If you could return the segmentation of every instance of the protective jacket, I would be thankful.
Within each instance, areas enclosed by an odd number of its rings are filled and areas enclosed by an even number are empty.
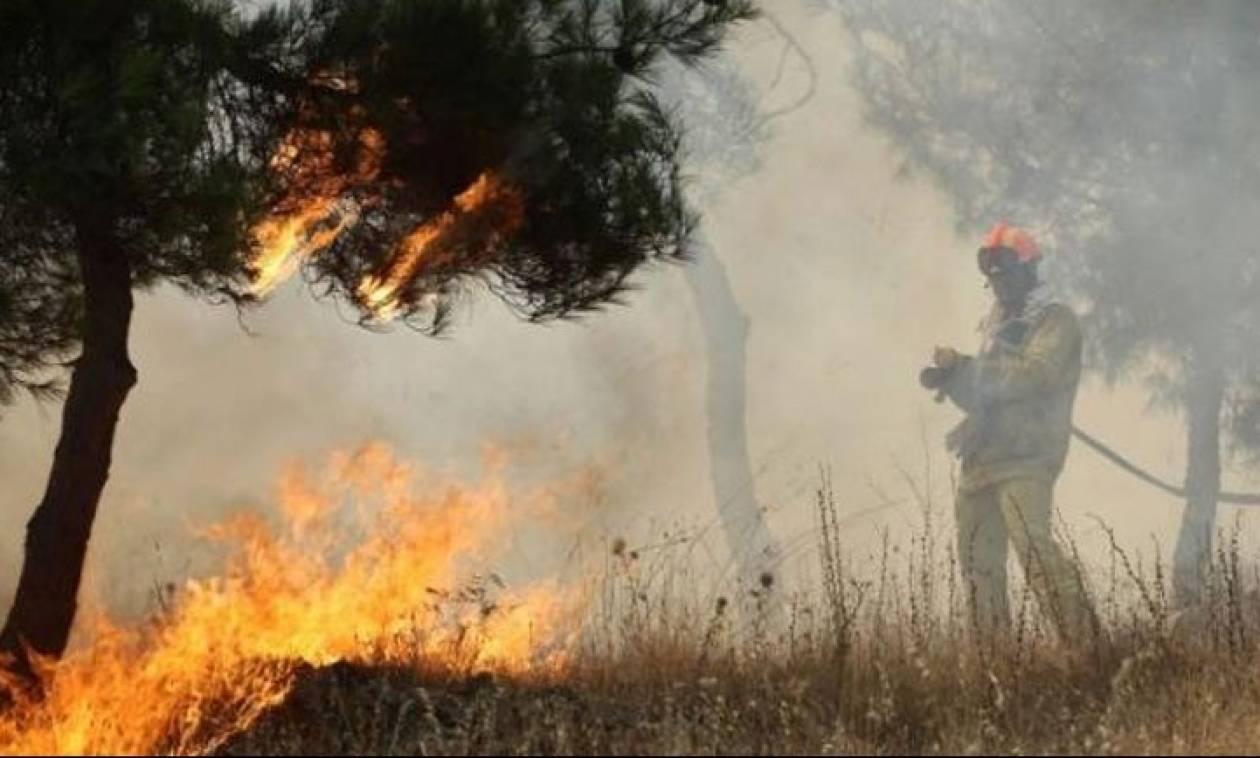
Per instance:
[[[1071,417],[1081,371],[1082,337],[1078,319],[1071,309],[1057,302],[1028,308],[1020,317],[1005,319],[996,310],[984,327],[985,343],[977,356],[965,356],[946,379],[942,389],[968,415],[947,437],[947,445],[961,458],[960,492],[973,492],[1011,479],[1030,478],[1054,482],[1064,465],[1071,435]]]

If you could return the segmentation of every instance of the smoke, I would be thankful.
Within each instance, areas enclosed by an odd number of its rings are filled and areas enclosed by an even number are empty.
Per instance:
[[[291,282],[265,307],[242,317],[162,289],[139,298],[133,348],[141,380],[124,410],[112,469],[89,558],[87,595],[130,613],[145,607],[153,584],[207,569],[215,557],[195,547],[190,528],[241,508],[268,509],[274,477],[288,459],[319,462],[329,450],[377,438],[392,443],[404,458],[457,475],[477,477],[486,443],[505,446],[515,476],[536,480],[591,473],[591,492],[568,503],[571,530],[647,544],[678,527],[703,530],[715,521],[705,453],[702,342],[681,270],[661,266],[641,272],[627,307],[545,327],[522,323],[489,297],[477,297],[443,340],[399,330],[383,335],[357,329]],[[949,514],[950,464],[940,441],[957,416],[920,389],[915,377],[936,343],[973,351],[987,296],[974,266],[975,240],[955,236],[956,207],[926,180],[898,180],[901,158],[883,137],[863,124],[861,102],[848,82],[847,36],[837,15],[815,13],[807,0],[775,3],[775,15],[811,54],[822,75],[810,103],[775,122],[756,172],[735,181],[705,211],[705,233],[725,263],[750,325],[748,348],[748,429],[758,495],[769,507],[769,521],[793,554],[807,561],[813,544],[813,493],[820,464],[830,467],[859,571],[875,556],[881,529],[904,535],[920,521],[911,483],[929,494],[941,513]],[[1147,544],[1151,535],[1171,545],[1181,506],[1074,447],[1056,494],[1065,524],[1079,535],[1097,535],[1088,513],[1106,517],[1127,544]],[[59,407],[22,402],[0,420],[0,601],[6,608],[20,563],[22,528],[39,497],[57,435]],[[1138,390],[1086,381],[1078,404],[1077,419],[1154,469],[1183,471],[1182,434],[1176,417],[1149,413]],[[729,54],[755,84],[766,89],[779,67],[780,39],[764,26],[752,26],[730,41]],[[518,549],[522,573],[565,563],[564,541],[533,539]],[[786,85],[805,74],[790,61],[783,72],[783,100],[793,99]],[[726,564],[719,542],[710,559],[718,570]]]

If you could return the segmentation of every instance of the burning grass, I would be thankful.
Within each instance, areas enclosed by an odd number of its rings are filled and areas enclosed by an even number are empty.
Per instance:
[[[511,593],[488,578],[469,581],[465,572],[494,557],[497,538],[544,505],[544,497],[511,503],[500,484],[437,490],[438,495],[419,497],[415,473],[378,447],[339,457],[324,478],[294,468],[282,485],[286,517],[281,528],[241,518],[213,531],[237,548],[225,577],[191,584],[163,616],[142,630],[104,629],[96,645],[63,664],[45,702],[12,710],[0,726],[0,752],[341,753],[431,754],[436,753],[1252,753],[1260,743],[1260,606],[1247,594],[1236,544],[1226,538],[1212,569],[1208,603],[1193,617],[1170,612],[1159,572],[1144,576],[1117,547],[1111,583],[1094,592],[1107,634],[1062,645],[1023,592],[1013,633],[999,637],[974,630],[954,576],[950,548],[935,543],[927,527],[906,551],[888,551],[874,579],[857,578],[837,536],[836,503],[826,487],[819,493],[821,588],[785,598],[778,584],[722,595],[701,593],[681,550],[637,551],[617,540],[594,582],[581,591],[531,586]],[[367,513],[388,515],[388,531],[367,529],[356,547],[339,552],[329,548],[368,494],[375,504]],[[561,622],[581,617],[581,630]]]
[[[245,512],[206,531],[207,538],[222,542],[229,552],[222,575],[186,584],[159,618],[141,627],[125,628],[98,619],[94,643],[60,664],[42,703],[21,703],[0,720],[0,751],[11,753],[90,753],[205,752],[252,723],[259,714],[286,699],[299,666],[349,662],[423,661],[433,669],[465,670],[474,666],[514,675],[562,669],[569,619],[580,596],[544,584],[513,590],[494,588],[493,578],[469,577],[475,566],[505,548],[512,531],[550,505],[547,493],[512,497],[494,476],[475,488],[421,482],[416,470],[399,462],[385,446],[370,445],[354,453],[335,455],[323,476],[295,466],[281,479],[281,524]]]

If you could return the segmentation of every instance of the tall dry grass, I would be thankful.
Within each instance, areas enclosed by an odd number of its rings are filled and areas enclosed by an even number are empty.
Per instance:
[[[290,701],[226,744],[223,752],[505,753],[603,754],[608,753],[1260,753],[1260,603],[1255,602],[1256,570],[1244,568],[1237,531],[1222,536],[1207,572],[1208,591],[1202,607],[1178,613],[1171,605],[1164,565],[1132,556],[1113,541],[1109,571],[1089,585],[1100,624],[1077,639],[1060,640],[1026,587],[1017,589],[1010,633],[993,632],[969,617],[952,543],[937,536],[930,503],[924,503],[924,524],[908,546],[881,545],[879,570],[859,576],[845,550],[839,504],[824,474],[816,499],[820,585],[815,591],[786,596],[771,578],[728,595],[706,588],[677,550],[635,551],[619,540],[611,546],[593,611],[565,674],[509,680],[468,670],[434,670],[404,656],[300,672]]]
[[[1219,535],[1206,576],[1204,603],[1190,611],[1172,607],[1167,570],[1157,553],[1143,556],[1123,548],[1113,534],[1103,572],[1080,572],[1100,623],[1065,640],[1026,586],[1015,585],[1011,628],[994,631],[970,616],[953,541],[925,487],[913,489],[923,516],[913,536],[901,545],[884,533],[870,553],[852,554],[844,508],[824,471],[815,495],[816,580],[805,590],[790,591],[779,577],[765,575],[745,585],[718,584],[702,569],[693,536],[674,534],[653,545],[633,546],[619,539],[608,545],[590,588],[591,604],[561,666],[510,676],[482,671],[477,628],[436,641],[412,632],[366,646],[354,659],[319,668],[282,659],[210,667],[203,685],[155,716],[170,732],[146,749],[151,753],[383,754],[864,753],[1260,753],[1260,567],[1244,561],[1238,526]],[[500,608],[497,577],[487,575],[453,591],[432,593],[454,619],[494,619]],[[262,683],[287,696],[243,730],[239,726],[268,705]],[[159,591],[155,631],[178,600]],[[46,729],[67,728],[51,719]]]

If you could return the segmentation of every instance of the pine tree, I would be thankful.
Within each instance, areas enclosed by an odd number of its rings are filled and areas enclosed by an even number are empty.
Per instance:
[[[223,0],[7,0],[0,11],[0,393],[56,390],[62,365],[70,365],[62,427],[45,493],[28,525],[23,573],[0,642],[14,672],[32,679],[30,652],[54,659],[62,654],[73,621],[82,566],[122,407],[138,376],[127,349],[134,292],[168,282],[207,302],[253,308],[283,276],[299,271],[316,292],[350,306],[368,328],[399,320],[426,332],[439,331],[468,287],[481,283],[530,320],[559,318],[615,302],[632,272],[650,261],[683,259],[695,220],[683,197],[678,165],[680,129],[653,96],[649,75],[665,55],[691,62],[716,50],[729,26],[754,15],[749,0],[315,0],[246,17]]]

